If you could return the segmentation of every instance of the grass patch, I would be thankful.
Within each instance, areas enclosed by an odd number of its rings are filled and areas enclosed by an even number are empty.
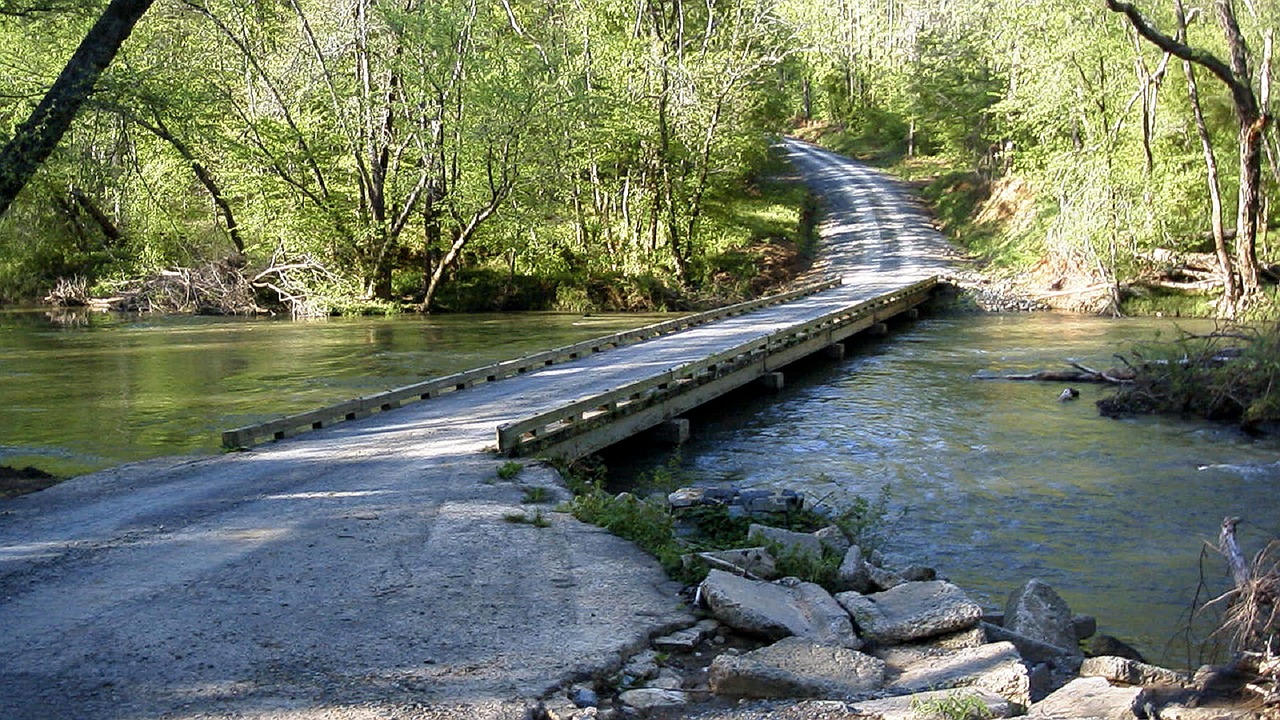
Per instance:
[[[522,471],[524,467],[522,464],[515,461],[507,461],[500,466],[497,471],[498,478],[505,480],[511,480],[517,477]]]
[[[540,486],[531,486],[523,489],[524,496],[522,500],[522,504],[540,504],[548,502],[551,497],[550,491],[546,487]]]
[[[930,717],[940,718],[944,720],[987,720],[993,717],[992,713],[983,700],[974,693],[957,692],[925,700],[914,698],[911,703],[911,709],[916,713]]]

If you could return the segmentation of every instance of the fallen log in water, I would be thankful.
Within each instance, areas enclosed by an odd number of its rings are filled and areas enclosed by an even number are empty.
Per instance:
[[[1073,370],[1043,370],[1032,373],[1000,375],[975,375],[975,379],[995,380],[1095,383],[1104,384],[1128,384],[1133,382],[1134,374],[1133,370],[1112,368],[1106,371],[1099,371],[1085,366],[1073,361],[1067,361]]]

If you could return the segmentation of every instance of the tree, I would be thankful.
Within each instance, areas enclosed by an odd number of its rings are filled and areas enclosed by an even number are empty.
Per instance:
[[[41,165],[53,151],[93,89],[102,73],[114,58],[136,24],[151,6],[153,0],[113,0],[89,31],[56,80],[27,119],[17,127],[14,135],[0,152],[0,217],[4,214]]]
[[[1227,43],[1230,55],[1229,64],[1203,49],[1194,48],[1160,31],[1132,4],[1118,0],[1106,0],[1108,9],[1123,14],[1140,35],[1161,49],[1183,60],[1202,66],[1226,85],[1231,94],[1238,123],[1239,189],[1236,228],[1236,266],[1241,276],[1241,292],[1246,295],[1259,291],[1259,270],[1256,248],[1261,206],[1261,167],[1263,135],[1269,121],[1253,87],[1249,62],[1249,52],[1236,18],[1231,0],[1214,0],[1215,12]]]

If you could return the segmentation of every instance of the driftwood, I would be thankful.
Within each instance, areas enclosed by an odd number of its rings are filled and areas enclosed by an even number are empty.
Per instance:
[[[976,375],[975,379],[1025,381],[1062,382],[1095,383],[1100,384],[1128,384],[1133,382],[1134,374],[1132,370],[1112,368],[1106,371],[1099,371],[1088,367],[1074,361],[1066,361],[1074,370],[1044,370],[1032,373],[1003,375]]]

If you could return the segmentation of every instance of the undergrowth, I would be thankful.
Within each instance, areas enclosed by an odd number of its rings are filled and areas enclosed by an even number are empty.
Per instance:
[[[733,513],[728,505],[702,505],[682,511],[679,523],[670,508],[665,495],[689,480],[679,470],[679,459],[677,454],[666,463],[641,477],[636,486],[641,495],[625,492],[614,495],[603,488],[608,469],[597,459],[591,458],[557,466],[574,496],[564,507],[578,519],[603,528],[634,543],[656,558],[670,577],[687,585],[704,580],[708,570],[699,563],[685,564],[683,557],[692,553],[745,547],[750,523],[761,521]],[[804,508],[776,516],[767,524],[801,532],[812,532],[835,524],[851,541],[865,548],[874,545],[880,522],[886,512],[884,499],[875,503],[857,497],[848,507],[832,510]],[[835,588],[841,556],[828,548],[821,557],[785,550],[774,544],[770,548],[781,574]]]
[[[1152,412],[1198,416],[1212,420],[1237,423],[1248,432],[1260,431],[1264,426],[1280,422],[1280,394],[1275,391],[1280,381],[1280,324],[1262,328],[1233,327],[1202,335],[1185,334],[1175,340],[1141,346],[1124,359],[1134,368],[1136,375],[1132,384],[1121,387],[1115,396],[1099,401],[1099,410],[1107,416]]]

